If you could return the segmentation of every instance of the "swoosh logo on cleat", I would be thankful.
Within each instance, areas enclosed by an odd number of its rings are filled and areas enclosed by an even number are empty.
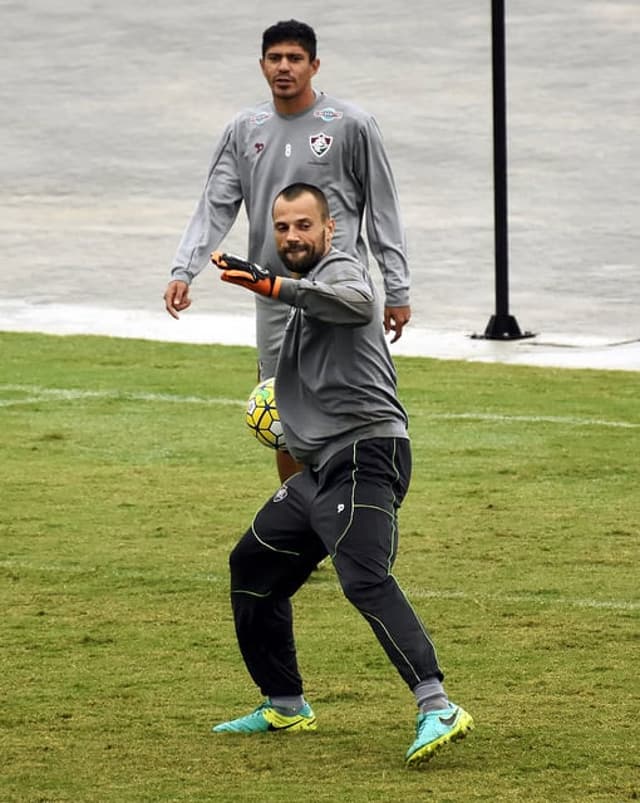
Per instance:
[[[440,716],[439,719],[440,723],[447,727],[453,726],[456,720],[458,715],[458,713],[456,710],[450,717],[444,718]]]
[[[300,724],[305,722],[305,720],[303,717],[292,722],[282,725],[274,725],[269,722],[269,731],[280,731],[289,729],[300,725]],[[315,720],[313,720],[308,723],[311,725],[315,723]]]

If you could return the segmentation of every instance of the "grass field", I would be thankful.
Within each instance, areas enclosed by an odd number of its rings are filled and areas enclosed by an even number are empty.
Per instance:
[[[320,720],[317,734],[214,737],[210,724],[247,711],[260,702],[237,653],[228,600],[227,555],[260,503],[277,487],[272,453],[252,440],[242,421],[242,405],[255,381],[252,349],[155,343],[106,338],[0,334],[0,649],[0,800],[4,803],[127,803],[171,801],[435,801],[627,801],[640,797],[639,710],[640,374],[621,372],[553,370],[410,358],[398,360],[400,392],[411,416],[415,476],[401,515],[401,542],[396,574],[434,636],[450,696],[473,714],[477,727],[472,735],[417,772],[405,770],[402,757],[413,737],[414,703],[365,624],[342,597],[330,566],[317,570],[295,601],[298,647],[309,698]]]

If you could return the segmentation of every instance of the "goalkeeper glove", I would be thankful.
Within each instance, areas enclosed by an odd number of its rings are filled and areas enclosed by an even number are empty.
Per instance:
[[[256,264],[232,255],[216,251],[211,254],[211,261],[222,271],[221,280],[244,287],[266,297],[277,298],[280,291],[281,277],[272,275],[269,271]]]

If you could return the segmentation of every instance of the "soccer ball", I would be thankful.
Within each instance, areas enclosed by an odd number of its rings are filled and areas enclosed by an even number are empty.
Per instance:
[[[272,377],[258,384],[251,393],[248,400],[245,420],[250,429],[261,444],[274,449],[281,450],[286,450],[285,438],[276,404],[274,390],[274,378]]]

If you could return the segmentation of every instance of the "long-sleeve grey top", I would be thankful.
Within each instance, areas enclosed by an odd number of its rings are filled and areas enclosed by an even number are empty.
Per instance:
[[[226,127],[214,151],[204,190],[175,254],[172,278],[190,282],[208,263],[210,252],[218,247],[230,229],[244,203],[249,222],[248,258],[278,274],[287,275],[274,247],[271,214],[272,201],[281,189],[294,182],[306,182],[320,187],[327,196],[331,213],[336,220],[334,246],[368,263],[367,252],[361,231],[366,209],[366,234],[371,251],[382,273],[387,307],[409,304],[409,273],[404,232],[394,180],[376,121],[372,116],[355,105],[318,92],[314,105],[300,114],[287,116],[277,113],[272,102],[268,101],[240,113]]]
[[[300,461],[318,468],[338,451],[356,440],[375,437],[407,437],[407,414],[398,399],[396,373],[384,335],[381,307],[371,278],[364,266],[349,255],[332,249],[304,279],[283,278],[279,298],[292,306],[278,362],[275,385],[276,401],[282,422],[288,449]]]

